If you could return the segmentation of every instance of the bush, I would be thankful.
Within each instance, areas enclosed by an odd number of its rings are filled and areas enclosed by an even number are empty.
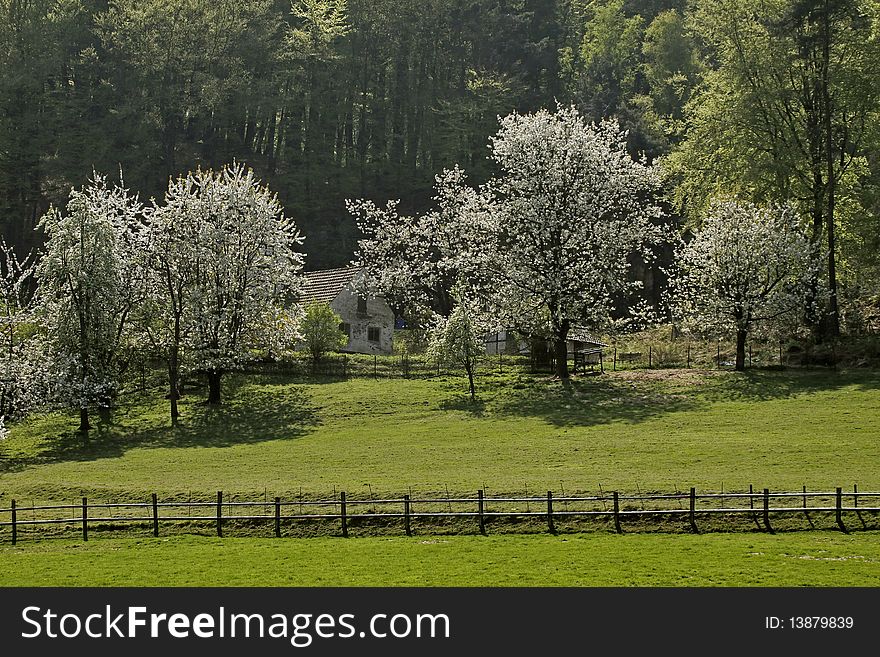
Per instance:
[[[304,316],[301,323],[300,329],[305,345],[314,361],[318,361],[327,352],[340,350],[348,344],[348,337],[340,328],[342,321],[341,317],[333,311],[329,304],[320,302],[312,302],[306,307]]]

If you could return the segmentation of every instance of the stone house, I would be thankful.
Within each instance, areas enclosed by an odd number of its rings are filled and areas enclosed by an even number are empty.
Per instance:
[[[343,268],[305,272],[305,279],[300,296],[300,300],[304,306],[314,301],[327,303],[342,319],[341,329],[348,335],[349,341],[343,351],[354,353],[377,354],[392,354],[395,314],[383,299],[375,297],[362,297],[355,290],[355,285],[363,275],[362,270],[353,267]]]

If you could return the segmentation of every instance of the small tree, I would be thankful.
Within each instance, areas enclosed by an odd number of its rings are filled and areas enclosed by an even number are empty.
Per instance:
[[[811,281],[821,266],[821,259],[800,226],[796,212],[791,208],[762,208],[747,202],[721,201],[712,205],[700,231],[680,252],[677,271],[672,280],[673,306],[679,314],[705,328],[723,331],[732,329],[736,334],[736,371],[744,370],[746,337],[757,323],[775,321],[787,315],[803,315]]]
[[[303,341],[307,347],[313,361],[317,363],[325,353],[342,349],[348,344],[348,336],[339,328],[343,319],[325,302],[312,302],[306,307],[304,315],[300,323],[300,331]]]
[[[431,334],[429,352],[432,356],[453,366],[462,368],[467,372],[471,400],[475,399],[474,375],[480,356],[485,353],[485,347],[475,319],[473,310],[465,303],[460,303],[452,312],[448,319],[439,318],[435,327]]]

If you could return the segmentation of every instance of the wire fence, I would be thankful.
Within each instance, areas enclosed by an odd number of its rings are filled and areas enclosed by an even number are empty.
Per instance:
[[[489,526],[500,521],[530,521],[532,532],[537,525],[554,534],[569,520],[599,521],[614,531],[647,531],[664,519],[677,521],[686,530],[699,533],[701,525],[713,519],[710,530],[735,530],[743,528],[733,520],[745,520],[759,530],[772,533],[780,517],[802,516],[812,529],[821,516],[841,531],[876,528],[878,492],[845,491],[839,487],[833,492],[788,492],[754,491],[751,486],[744,492],[699,493],[692,487],[689,492],[622,494],[616,491],[592,495],[554,495],[553,490],[539,496],[488,496],[482,488],[473,496],[434,497],[406,495],[390,498],[349,499],[344,491],[328,499],[269,499],[257,500],[225,499],[222,490],[212,500],[160,501],[156,493],[147,501],[91,503],[84,496],[79,503],[19,506],[12,499],[8,507],[0,509],[0,529],[14,545],[22,539],[77,534],[87,541],[91,532],[122,529],[148,531],[158,538],[161,528],[199,526],[223,536],[224,530],[258,526],[278,537],[289,533],[292,523],[312,523],[321,533],[348,536],[350,527],[383,526],[411,536],[416,529],[430,531],[445,521],[453,520],[467,524],[458,531],[486,534]],[[565,530],[583,531],[582,524]],[[514,531],[528,528],[514,524]]]
[[[659,339],[633,336],[612,341],[607,346],[570,352],[568,356],[569,370],[575,374],[592,374],[619,370],[677,368],[711,370],[733,368],[735,363],[735,344],[729,340],[700,340],[683,337]],[[315,361],[306,354],[289,355],[276,361],[254,361],[244,364],[242,370],[245,374],[279,375],[297,377],[404,379],[426,379],[441,376],[464,376],[464,369],[448,364],[421,352],[405,352],[390,354],[332,354]],[[794,347],[785,343],[753,340],[746,345],[745,367],[795,367],[830,366],[838,363],[839,355],[832,344],[823,349]],[[493,374],[551,374],[556,371],[554,355],[550,352],[510,353],[500,350],[480,356],[477,363],[477,372],[482,375]],[[122,387],[128,391],[162,387],[166,385],[167,372],[161,361],[143,361],[128,370]],[[183,378],[184,387],[200,387],[204,384],[193,374]]]

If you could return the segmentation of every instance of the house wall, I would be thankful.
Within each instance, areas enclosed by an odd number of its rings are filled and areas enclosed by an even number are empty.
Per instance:
[[[351,325],[350,339],[345,351],[357,353],[376,354],[391,354],[393,346],[394,313],[383,299],[367,298],[367,304],[366,313],[358,313],[358,295],[349,288],[345,288],[329,305],[341,317],[343,322]],[[368,327],[378,327],[380,331],[379,342],[369,341]]]

